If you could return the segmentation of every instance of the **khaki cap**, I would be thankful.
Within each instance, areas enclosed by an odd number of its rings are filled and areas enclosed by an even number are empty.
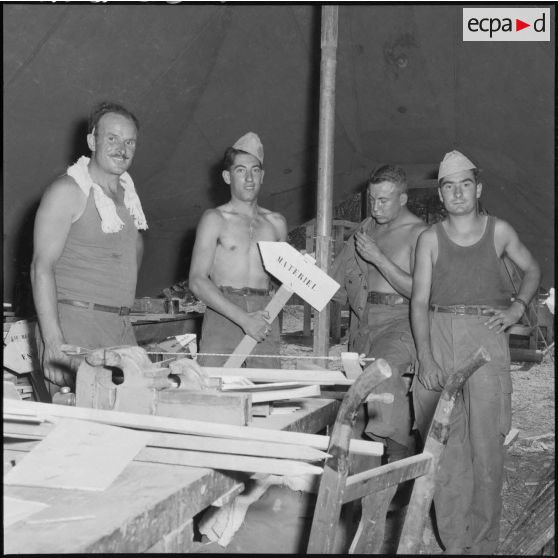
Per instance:
[[[236,141],[232,148],[244,151],[252,155],[258,159],[263,166],[264,159],[264,151],[262,143],[259,137],[256,133],[252,132],[248,132]]]
[[[438,181],[451,174],[467,170],[472,170],[477,168],[473,162],[457,150],[453,150],[453,151],[446,153],[442,161],[439,166]]]

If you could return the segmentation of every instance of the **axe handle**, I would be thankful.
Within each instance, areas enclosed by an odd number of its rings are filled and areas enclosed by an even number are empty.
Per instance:
[[[240,367],[257,344],[257,341],[248,335],[245,335],[223,366],[229,368],[233,368]],[[268,323],[271,324],[285,305],[293,293],[292,290],[282,285],[267,305],[265,309],[269,314]]]

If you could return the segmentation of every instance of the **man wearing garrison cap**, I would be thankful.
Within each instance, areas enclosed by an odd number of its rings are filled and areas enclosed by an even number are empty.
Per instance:
[[[248,366],[272,368],[280,368],[279,353],[279,329],[277,319],[272,323],[268,323],[269,316],[265,309],[273,294],[269,276],[263,267],[257,241],[285,241],[287,237],[287,225],[283,216],[258,206],[258,199],[264,176],[263,162],[264,154],[263,146],[257,134],[249,131],[224,152],[222,178],[230,188],[230,202],[205,212],[198,225],[189,276],[189,286],[194,294],[207,305],[202,328],[200,352],[207,355],[200,358],[201,364],[207,366],[222,366],[226,361],[228,356],[216,356],[231,354],[246,334],[259,342],[246,362]],[[276,358],[258,358],[258,355],[277,355]]]
[[[451,422],[448,445],[442,457],[434,502],[439,533],[447,553],[485,555],[493,554],[498,544],[504,457],[503,443],[511,423],[511,385],[509,346],[506,330],[520,319],[538,288],[540,277],[539,267],[512,227],[505,221],[479,212],[477,203],[483,188],[476,165],[459,151],[448,152],[440,163],[438,176],[439,196],[447,212],[447,218],[421,233],[417,245],[411,305],[411,321],[419,360],[418,379],[413,386],[413,400],[417,427],[424,441],[442,389],[449,375],[463,365],[466,358],[482,345],[488,350],[491,360],[471,375],[463,389],[463,397],[458,397]],[[512,293],[502,273],[504,255],[523,271],[523,278],[517,293]]]

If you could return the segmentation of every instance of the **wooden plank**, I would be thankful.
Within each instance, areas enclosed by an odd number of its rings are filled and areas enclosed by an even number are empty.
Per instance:
[[[13,414],[20,413],[27,416],[74,418],[137,429],[185,434],[204,435],[219,438],[246,439],[268,441],[270,437],[269,430],[262,428],[246,427],[166,417],[129,413],[33,402],[19,401],[4,399],[3,404],[4,411]],[[277,431],[272,434],[274,442],[308,446],[327,451],[330,437],[300,432]],[[382,455],[382,444],[361,440],[352,440],[350,449],[355,452],[371,455]]]
[[[309,474],[318,475],[322,474],[322,468],[308,463],[292,460],[228,454],[225,460],[222,454],[181,450],[154,448],[146,448],[136,457],[136,461],[144,461],[194,467],[204,467],[221,470],[249,472],[282,475],[302,475]]]
[[[233,440],[181,434],[149,433],[146,445],[150,447],[191,450],[195,451],[279,458],[310,461],[317,461],[325,459],[329,454],[315,448],[288,444],[280,444],[270,441]],[[47,436],[53,430],[54,425],[46,423],[42,425],[13,425],[4,422],[4,436],[18,438],[25,435],[27,439],[40,440]],[[16,450],[29,451],[36,445],[36,441],[22,442],[11,445]]]
[[[65,419],[60,421],[48,436],[4,477],[4,484],[101,491],[106,489],[145,445],[149,437],[148,433],[125,430],[111,426],[84,421]]]
[[[25,519],[49,507],[49,505],[45,503],[9,497],[4,495],[3,500],[3,522],[4,528],[6,528],[17,522]]]
[[[425,474],[428,470],[430,466],[432,458],[430,454],[421,453],[417,455],[413,456],[372,469],[358,473],[347,478],[345,490],[343,497],[343,503],[350,502],[369,494],[383,490],[391,486],[395,486],[408,480],[414,479]]]
[[[353,380],[348,379],[341,371],[313,370],[296,370],[253,368],[232,368],[210,367],[203,367],[203,369],[209,377],[241,376],[255,382],[281,382],[288,381],[307,384],[334,385],[352,385]]]
[[[251,409],[252,395],[247,393],[229,393],[192,390],[170,389],[156,391],[156,414],[161,416],[231,424],[236,425],[247,425],[251,419]]]
[[[267,390],[262,392],[255,392],[251,394],[253,403],[259,403],[271,401],[276,401],[294,399],[306,397],[311,397],[320,396],[320,389],[319,385],[310,385],[302,387],[289,389],[282,389],[270,391]]]
[[[226,392],[237,391],[253,393],[253,392],[268,391],[272,391],[280,389],[288,389],[300,387],[305,384],[297,382],[273,382],[267,383],[249,385],[231,384],[226,383],[222,384],[221,390]]]
[[[245,335],[231,355],[227,360],[223,366],[226,368],[240,367],[247,358],[245,355],[251,354],[257,344],[256,340],[248,335]],[[270,325],[277,316],[293,293],[292,290],[282,285],[265,308],[269,315],[267,320]]]

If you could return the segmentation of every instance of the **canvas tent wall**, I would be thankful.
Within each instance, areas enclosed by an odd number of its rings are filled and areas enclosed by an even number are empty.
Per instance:
[[[107,98],[121,102],[135,112],[141,121],[140,139],[132,171],[150,226],[145,236],[145,257],[138,283],[138,296],[157,294],[162,288],[187,277],[190,253],[197,223],[204,210],[227,200],[227,191],[219,176],[223,150],[247,130],[255,131],[263,138],[267,168],[260,205],[284,213],[291,228],[315,216],[320,7],[309,5],[4,4],[4,299],[9,301],[25,278],[31,256],[33,216],[44,188],[79,155],[86,153],[84,121],[93,103]],[[340,5],[336,114],[334,204],[361,187],[372,166],[387,161],[434,170],[443,153],[456,147],[478,162],[484,172],[484,204],[490,212],[510,221],[541,264],[546,288],[554,283],[554,43],[465,43],[461,38],[462,5],[395,5]],[[551,6],[551,34],[554,38],[554,10]]]

